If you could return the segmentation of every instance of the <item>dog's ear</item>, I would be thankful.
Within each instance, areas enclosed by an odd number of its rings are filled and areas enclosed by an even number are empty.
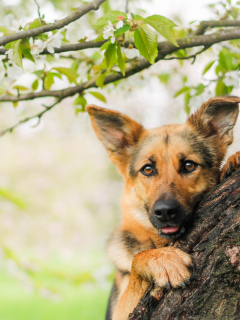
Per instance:
[[[240,103],[240,98],[233,96],[227,96],[225,97],[219,97],[210,99],[206,102],[193,114],[188,118],[187,122],[195,127],[199,132],[204,134],[206,138],[212,136],[217,136],[220,142],[226,147],[232,143],[233,139],[233,128],[236,122],[239,111],[238,106],[239,101]]]
[[[127,162],[128,158],[131,153],[131,148],[138,140],[140,136],[144,129],[140,124],[123,114],[119,112],[112,110],[98,107],[94,105],[88,105],[86,109],[90,116],[91,122],[96,134],[107,150],[109,154],[110,158],[115,164],[119,165],[119,162]]]

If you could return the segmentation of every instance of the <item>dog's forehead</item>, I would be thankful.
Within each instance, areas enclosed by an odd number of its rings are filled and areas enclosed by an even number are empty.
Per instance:
[[[172,156],[180,158],[182,156],[194,156],[198,157],[192,160],[201,160],[202,164],[211,167],[213,164],[213,158],[212,151],[206,143],[205,139],[195,132],[190,127],[185,124],[174,124],[172,125],[167,125],[160,127],[152,129],[146,130],[139,141],[134,152],[133,161],[136,165],[148,160],[154,157],[159,158],[166,160],[170,160]]]
[[[177,124],[173,125],[167,125],[160,127],[148,130],[147,129],[139,142],[138,146],[139,150],[139,156],[146,154],[149,154],[161,151],[161,152],[168,151],[168,152],[172,150],[172,152],[179,151],[179,148],[176,149],[179,145],[183,151],[190,148],[189,137],[190,131],[188,132],[185,125]]]

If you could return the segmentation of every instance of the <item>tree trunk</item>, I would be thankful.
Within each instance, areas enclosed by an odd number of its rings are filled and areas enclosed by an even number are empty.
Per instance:
[[[152,291],[153,285],[151,286],[135,309],[133,313],[129,316],[129,320],[171,320],[175,319],[188,320],[239,320],[240,318],[240,169],[205,197],[194,214],[192,225],[185,237],[175,243],[175,246],[191,254],[194,262],[190,284],[186,288],[174,289],[162,291],[157,291],[158,295]]]

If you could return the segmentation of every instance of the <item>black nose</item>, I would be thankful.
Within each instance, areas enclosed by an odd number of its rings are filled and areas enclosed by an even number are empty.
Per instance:
[[[176,217],[179,210],[179,206],[177,201],[173,199],[169,200],[158,200],[155,204],[153,210],[155,217],[160,221],[164,222],[173,220]]]

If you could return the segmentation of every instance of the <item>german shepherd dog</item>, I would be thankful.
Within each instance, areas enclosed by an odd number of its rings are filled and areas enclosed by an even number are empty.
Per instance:
[[[194,209],[206,193],[240,167],[240,151],[230,157],[225,165],[220,169],[228,147],[233,142],[233,128],[237,120],[240,98],[233,96],[213,98],[204,103],[197,111],[188,118],[185,124],[177,124],[167,125],[149,130],[127,116],[116,111],[89,105],[87,109],[96,134],[107,150],[111,161],[117,166],[125,181],[122,203],[122,209],[123,216],[121,224],[113,234],[108,243],[108,252],[117,270],[114,284],[111,294],[106,319],[121,320],[127,320],[129,315],[137,305],[152,280],[159,287],[180,287],[189,282],[190,274],[191,256],[172,246],[173,241],[181,236],[186,230],[190,216],[194,213]]]

